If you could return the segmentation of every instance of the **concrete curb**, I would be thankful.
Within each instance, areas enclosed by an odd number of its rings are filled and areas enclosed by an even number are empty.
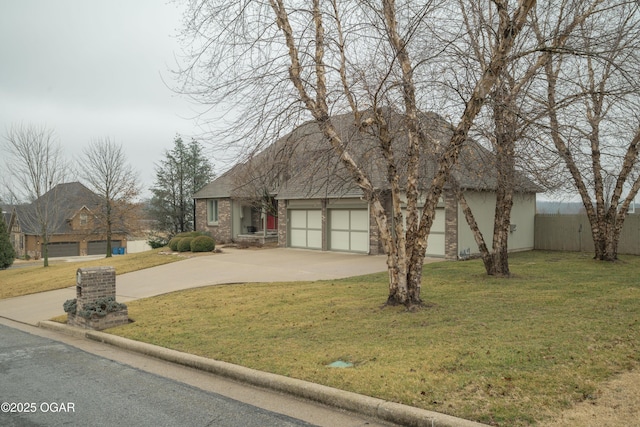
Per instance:
[[[281,392],[345,410],[401,425],[413,427],[482,427],[487,425],[435,412],[413,407],[313,383],[210,359],[120,337],[102,332],[78,328],[51,321],[40,321],[38,327],[66,334],[79,338],[86,338],[181,365],[194,368],[256,386]]]

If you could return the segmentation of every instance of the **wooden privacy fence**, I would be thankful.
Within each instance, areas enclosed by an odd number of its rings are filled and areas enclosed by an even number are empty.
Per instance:
[[[534,248],[542,250],[574,251],[595,252],[591,231],[590,224],[586,215],[536,214],[535,219]],[[629,214],[625,220],[619,241],[618,254],[627,254],[640,255],[640,214]]]

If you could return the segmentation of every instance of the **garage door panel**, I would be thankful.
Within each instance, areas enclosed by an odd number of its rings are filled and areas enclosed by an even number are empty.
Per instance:
[[[47,248],[48,256],[53,258],[58,257],[79,256],[79,244],[76,242],[56,242],[54,243],[48,243]]]
[[[368,210],[364,209],[332,209],[330,212],[330,232],[329,237],[331,250],[361,252],[369,252],[369,219]]]
[[[290,224],[289,231],[289,244],[293,247],[317,249],[322,249],[322,218],[321,211],[317,209],[313,210],[297,209],[289,211]]]
[[[290,213],[290,223],[292,228],[306,228],[307,224],[307,211],[301,210],[291,210]]]
[[[311,210],[307,211],[307,227],[311,229],[316,229],[320,230],[322,227],[322,218],[321,211],[317,210]]]
[[[336,229],[347,230],[349,229],[349,210],[332,210],[330,216],[332,229]]]
[[[445,254],[445,234],[438,234],[430,233],[427,242],[427,252],[426,250],[427,255],[431,255],[444,256]]]
[[[321,249],[322,247],[322,234],[321,230],[308,230],[307,235],[307,247],[315,249]]]
[[[300,247],[306,247],[306,230],[291,230],[290,235],[290,242],[291,246]]]
[[[350,247],[350,239],[348,231],[337,231],[333,230],[335,231],[331,231],[330,237],[331,245],[331,250],[341,250],[348,251]]]
[[[89,241],[87,247],[87,255],[106,255],[107,249],[107,240],[102,240],[100,241]],[[111,245],[112,249],[121,247],[121,240],[112,240]]]
[[[445,230],[445,214],[444,209],[440,208],[438,208],[437,210],[436,208],[436,213],[432,226],[431,231],[434,232],[444,232]]]
[[[351,230],[368,231],[368,210],[351,210],[351,217],[350,226]]]
[[[368,233],[360,232],[352,232],[350,237],[351,239],[351,251],[367,252],[369,245]]]

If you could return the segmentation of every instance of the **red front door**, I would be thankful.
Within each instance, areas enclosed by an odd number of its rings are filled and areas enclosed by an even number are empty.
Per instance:
[[[267,215],[267,229],[269,230],[273,230],[277,229],[277,219],[275,216],[271,215]]]

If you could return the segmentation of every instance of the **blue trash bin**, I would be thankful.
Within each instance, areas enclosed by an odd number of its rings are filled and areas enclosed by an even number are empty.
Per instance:
[[[118,252],[118,248],[112,248],[112,254],[114,255],[118,255],[119,251]]]
[[[124,247],[120,247],[119,249],[118,247],[118,251],[120,255],[124,255],[125,253],[125,249]]]

